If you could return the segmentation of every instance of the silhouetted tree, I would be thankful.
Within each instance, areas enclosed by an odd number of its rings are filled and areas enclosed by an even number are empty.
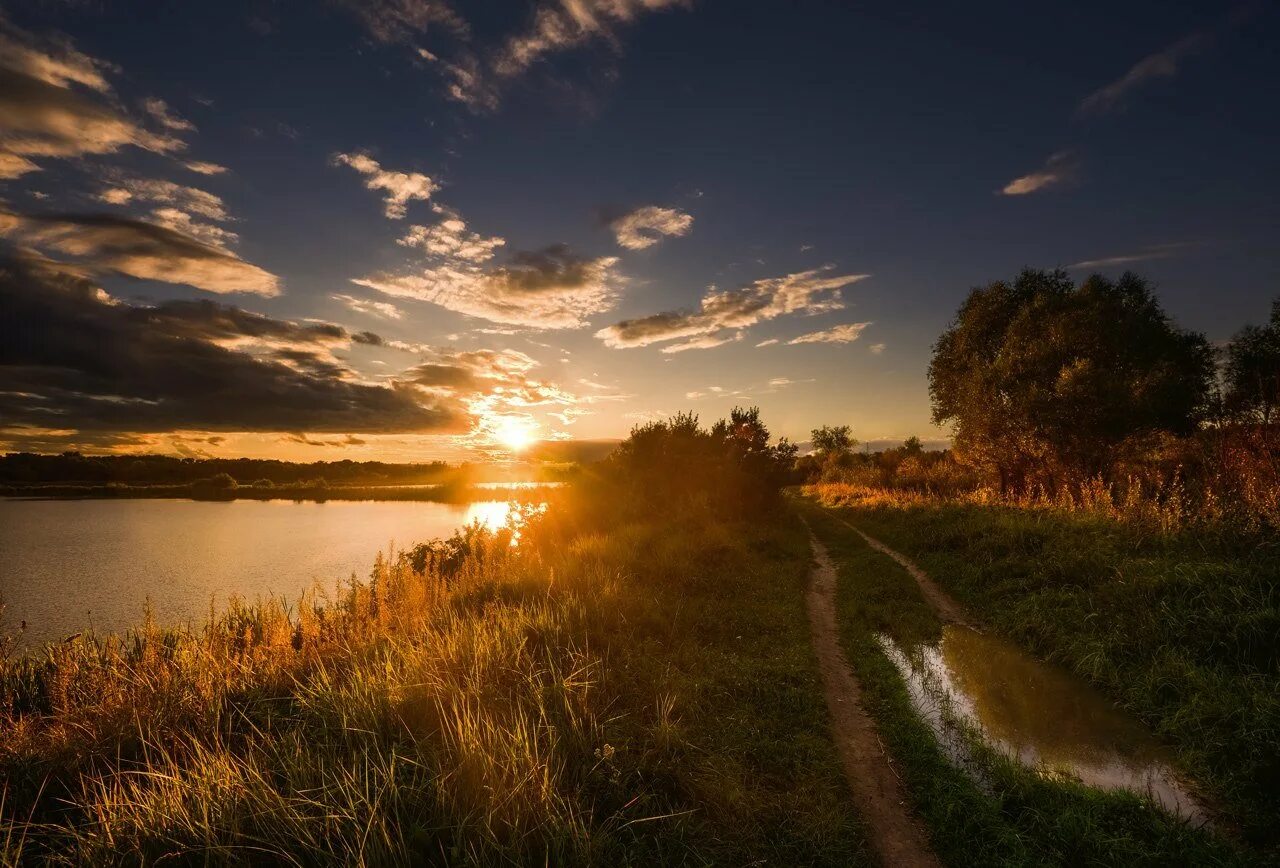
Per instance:
[[[1213,352],[1202,335],[1178,329],[1160,307],[1145,280],[1129,272],[1114,282],[1096,274],[1075,287],[1064,271],[1024,270],[1012,283],[998,282],[972,290],[949,329],[937,340],[929,372],[934,422],[954,424],[956,450],[967,460],[998,477],[1003,489],[1021,490],[1034,480],[1050,485],[1065,477],[1091,476],[1106,468],[1117,446],[1129,438],[1160,432],[1184,434],[1194,430],[1206,407],[1213,373]]]
[[[1264,326],[1247,326],[1236,335],[1227,349],[1225,372],[1225,399],[1228,411],[1245,420],[1261,422],[1265,425],[1280,421],[1280,297],[1273,301],[1270,322]]]
[[[761,421],[758,408],[734,408],[729,419],[719,421],[708,430],[701,428],[696,414],[679,413],[670,418],[637,426],[603,465],[602,472],[612,482],[619,498],[653,511],[706,508],[732,514],[752,513],[771,503],[789,481],[797,447],[783,439],[771,446],[768,428]]]
[[[826,457],[831,456],[842,456],[852,452],[859,443],[851,435],[849,426],[824,426],[811,430],[811,443],[814,451]]]

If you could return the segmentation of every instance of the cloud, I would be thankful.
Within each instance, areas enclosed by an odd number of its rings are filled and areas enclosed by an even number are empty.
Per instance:
[[[660,351],[666,354],[673,354],[698,349],[708,349],[717,347],[725,344],[742,340],[744,333],[740,331],[726,335],[703,335],[663,347]]]
[[[613,307],[622,279],[614,270],[617,261],[614,257],[586,258],[575,255],[565,245],[555,245],[539,251],[514,253],[505,264],[480,267],[474,263],[452,259],[418,273],[403,275],[380,274],[352,281],[392,296],[427,301],[456,312],[498,323],[544,329],[578,328],[584,324],[587,317]]]
[[[418,225],[411,226],[408,233],[396,242],[403,246],[420,249],[429,256],[450,258],[472,263],[480,263],[492,259],[496,248],[505,245],[505,239],[498,237],[485,237],[467,229],[465,222],[455,210],[439,205],[433,205],[433,211],[443,216],[439,222],[429,227]]]
[[[1077,109],[1077,115],[1100,115],[1121,108],[1132,93],[1153,80],[1174,77],[1183,61],[1206,47],[1210,41],[1208,34],[1201,32],[1184,37],[1163,49],[1140,60],[1122,76],[1091,93],[1082,100]]]
[[[636,250],[647,248],[659,242],[664,237],[680,237],[688,234],[692,227],[693,216],[675,209],[655,206],[643,206],[612,220],[609,224],[619,245],[627,249]]]
[[[877,355],[882,354],[886,348],[886,344],[882,343],[877,343],[870,346],[869,349],[870,352]]]
[[[607,42],[616,51],[621,47],[616,31],[645,14],[671,8],[689,6],[687,0],[544,0],[534,7],[529,26],[509,37],[483,61],[471,54],[462,54],[456,63],[445,64],[451,81],[447,92],[451,98],[477,110],[497,108],[501,84],[522,75],[547,56],[599,40]]]
[[[1071,264],[1067,268],[1074,269],[1105,268],[1139,262],[1170,258],[1188,249],[1197,246],[1193,243],[1177,242],[1150,246],[1137,252],[1085,260]]]
[[[520,74],[547,55],[574,47],[595,39],[615,40],[613,29],[619,25],[628,24],[642,14],[687,4],[681,0],[561,0],[561,2],[544,2],[535,8],[531,26],[523,32],[508,39],[495,60],[494,69],[499,76],[510,77]]]
[[[1061,185],[1075,177],[1079,165],[1069,151],[1061,151],[1050,156],[1042,169],[1014,179],[1007,184],[1000,190],[1001,194],[1010,196],[1030,194]]]
[[[0,179],[11,179],[19,177],[25,174],[39,170],[39,165],[19,155],[10,153],[0,152]]]
[[[761,341],[755,345],[758,348],[775,345],[779,343],[779,339],[774,338]]]
[[[756,281],[741,288],[722,291],[711,288],[703,298],[697,311],[670,311],[620,322],[595,333],[608,347],[619,348],[640,347],[671,340],[687,339],[678,349],[693,349],[719,345],[738,337],[720,332],[742,330],[760,322],[795,313],[813,314],[842,309],[840,289],[869,276],[864,274],[830,275],[831,265],[820,268]]]
[[[871,324],[870,321],[839,325],[828,329],[805,334],[787,341],[787,345],[793,345],[811,343],[849,343],[857,340],[864,329]]]
[[[143,101],[143,108],[166,129],[177,131],[196,131],[194,124],[176,115],[170,108],[165,101],[157,98],[149,98]]]
[[[323,359],[319,349],[330,343],[354,340],[354,336],[334,324],[299,324],[276,320],[210,301],[166,303],[152,307],[135,306],[110,297],[92,282],[53,263],[28,257],[10,257],[0,262],[0,299],[7,314],[0,328],[0,417],[10,424],[39,428],[118,432],[199,431],[360,432],[452,432],[467,428],[466,407],[455,398],[432,396],[406,384],[376,385],[361,382],[339,365],[284,364],[276,350]],[[240,348],[244,341],[277,349],[255,354]]]
[[[386,43],[405,42],[438,26],[443,27],[457,35],[464,35],[469,31],[465,20],[445,0],[338,0],[339,4],[358,16],[365,27],[375,40]]]
[[[121,205],[136,201],[148,201],[172,205],[182,210],[213,220],[224,221],[230,218],[220,197],[197,188],[184,186],[166,180],[141,178],[117,175],[97,194],[98,200],[111,204]]]
[[[225,167],[215,163],[202,161],[186,161],[182,165],[189,170],[204,175],[218,175],[230,171]]]
[[[382,318],[398,320],[403,318],[403,312],[393,304],[389,303],[357,298],[343,294],[333,294],[332,298],[341,302],[353,311]]]
[[[178,229],[140,220],[103,214],[19,215],[0,212],[0,234],[13,236],[36,248],[54,250],[79,258],[81,266],[95,270],[106,270],[137,278],[184,284],[215,293],[244,292],[272,296],[279,294],[278,280],[274,275],[241,259],[226,249],[199,239]]]
[[[112,153],[131,145],[163,154],[183,149],[186,144],[169,129],[159,133],[147,130],[119,107],[102,72],[112,68],[76,50],[64,39],[40,39],[11,25],[0,15],[0,154],[5,155],[0,163],[8,177],[35,170],[32,158],[50,157],[61,158]]]
[[[342,153],[335,154],[332,159],[333,165],[347,165],[365,176],[366,189],[384,192],[385,215],[391,219],[404,219],[407,203],[412,200],[428,200],[440,187],[431,177],[416,172],[408,173],[383,170],[379,163],[362,151],[350,154]]]

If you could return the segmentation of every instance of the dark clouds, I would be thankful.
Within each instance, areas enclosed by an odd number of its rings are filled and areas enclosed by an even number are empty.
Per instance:
[[[116,102],[101,70],[109,67],[75,50],[67,43],[54,40],[41,41],[8,23],[0,12],[0,177],[15,177],[39,169],[33,158],[49,157],[58,158],[111,153],[129,145],[165,154],[183,149],[186,144],[173,134],[173,128],[162,123],[162,132],[152,132],[126,114]]]
[[[156,432],[169,430],[316,432],[457,432],[469,427],[465,410],[453,396],[430,398],[407,384],[381,386],[360,382],[317,348],[327,343],[341,343],[347,334],[340,326],[286,323],[211,302],[170,302],[146,309],[112,299],[86,279],[46,261],[7,256],[0,260],[0,300],[6,313],[0,330],[0,415],[9,426],[117,432]],[[283,345],[263,357],[222,344],[259,338]]]
[[[80,258],[83,265],[98,270],[106,270],[137,278],[184,284],[215,293],[244,292],[270,296],[279,294],[279,284],[275,275],[241,259],[229,250],[200,240],[177,229],[135,219],[104,214],[15,215],[0,211],[0,233],[21,239],[24,243],[43,249],[49,249]]]

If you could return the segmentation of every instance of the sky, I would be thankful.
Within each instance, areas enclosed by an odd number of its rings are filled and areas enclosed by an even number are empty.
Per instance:
[[[1219,342],[1264,316],[1280,288],[1280,4],[1265,2],[852,3],[737,0],[425,0],[137,4],[66,2],[0,4],[0,450],[134,452],[320,460],[505,458],[534,441],[620,439],[636,424],[686,409],[711,422],[736,405],[758,405],[773,432],[802,442],[817,425],[846,423],[862,441],[946,440],[930,422],[927,370],[932,345],[970,289],[1033,267],[1147,276],[1174,320]]]

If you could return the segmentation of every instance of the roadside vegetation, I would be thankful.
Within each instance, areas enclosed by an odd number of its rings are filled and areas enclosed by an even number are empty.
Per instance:
[[[914,708],[902,677],[883,652],[876,636],[887,635],[905,649],[938,642],[942,625],[905,570],[887,556],[877,552],[817,505],[801,504],[802,511],[836,563],[840,578],[838,598],[844,648],[864,691],[863,701],[908,786],[915,809],[928,825],[935,850],[947,864],[1015,865],[1144,864],[1250,864],[1249,856],[1212,832],[1199,830],[1128,792],[1101,792],[1021,765],[988,746],[975,734],[963,733],[967,765],[957,764]],[[856,513],[858,527],[867,525],[861,512]]]

